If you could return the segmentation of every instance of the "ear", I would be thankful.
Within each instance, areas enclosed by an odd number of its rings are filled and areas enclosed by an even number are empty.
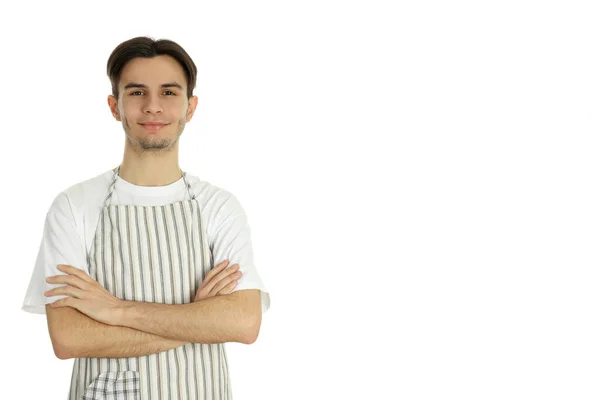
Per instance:
[[[198,97],[197,96],[193,96],[189,98],[188,103],[186,119],[186,123],[190,121],[192,118],[196,109],[198,101]]]
[[[110,111],[113,116],[117,121],[121,121],[120,112],[119,114],[118,108],[118,104],[117,100],[113,95],[109,95],[107,99]]]

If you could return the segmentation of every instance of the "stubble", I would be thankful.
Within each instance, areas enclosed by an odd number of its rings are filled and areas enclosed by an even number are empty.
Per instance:
[[[131,136],[131,125],[126,117],[122,119],[123,123],[122,124],[126,135],[126,139],[130,147],[135,151],[141,153],[150,152],[154,153],[159,152],[169,152],[174,148],[183,132],[185,125],[186,118],[184,117],[177,122],[177,129],[175,138],[172,139],[168,138],[159,138],[148,136],[138,138]]]

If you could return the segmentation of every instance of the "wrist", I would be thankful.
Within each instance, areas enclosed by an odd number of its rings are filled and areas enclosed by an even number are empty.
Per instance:
[[[131,319],[130,315],[133,309],[133,302],[131,301],[121,300],[118,306],[116,307],[114,317],[114,325],[125,326],[123,327],[128,327],[127,321],[130,321]]]

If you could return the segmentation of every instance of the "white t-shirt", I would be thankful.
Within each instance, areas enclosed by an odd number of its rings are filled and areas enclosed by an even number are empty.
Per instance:
[[[74,185],[59,194],[54,200],[46,216],[42,239],[32,276],[23,303],[22,310],[33,313],[45,314],[45,305],[67,296],[63,295],[48,297],[44,296],[44,292],[65,284],[48,284],[45,279],[49,276],[65,274],[57,269],[58,264],[73,265],[89,274],[87,257],[90,252],[98,221],[114,172],[110,170],[100,175]],[[226,190],[202,180],[186,172],[186,178],[198,202],[215,265],[226,259],[232,264],[239,264],[239,270],[243,274],[234,290],[257,289],[261,290],[262,309],[263,313],[270,308],[270,296],[263,283],[254,264],[250,230],[245,212],[236,197]],[[190,199],[183,178],[167,186],[137,186],[117,176],[110,204],[161,205]]]

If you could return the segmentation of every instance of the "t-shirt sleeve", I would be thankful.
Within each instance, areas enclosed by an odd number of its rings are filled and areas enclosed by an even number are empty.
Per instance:
[[[266,312],[270,307],[270,295],[260,276],[254,263],[254,258],[251,240],[251,233],[246,214],[237,198],[228,192],[224,192],[227,196],[223,202],[214,208],[214,214],[209,217],[208,229],[209,243],[215,265],[226,259],[230,260],[229,265],[238,264],[242,275],[233,291],[249,289],[257,289],[261,291],[262,313]]]
[[[71,265],[84,271],[89,274],[86,258],[85,247],[76,229],[71,211],[66,198],[62,195],[57,197],[46,216],[43,231],[42,238],[37,257],[21,310],[28,312],[40,314],[46,314],[45,305],[68,296],[63,295],[48,297],[44,296],[44,292],[65,284],[50,284],[45,281],[47,277],[55,275],[65,275],[57,268],[59,264]]]

